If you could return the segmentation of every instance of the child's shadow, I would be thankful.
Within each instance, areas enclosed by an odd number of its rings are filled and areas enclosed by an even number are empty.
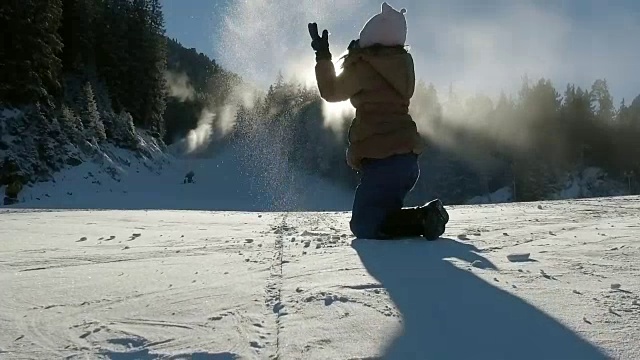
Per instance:
[[[445,259],[456,258],[470,263],[480,261],[474,265],[490,269],[496,269],[492,263],[474,252],[476,247],[450,239],[441,239],[433,242],[417,241],[392,241],[354,240],[352,245],[359,255],[368,272],[384,286],[403,317],[403,332],[397,336],[385,351],[384,359],[543,359],[582,360],[607,358],[602,351],[533,305],[484,281],[469,271],[460,269]]]

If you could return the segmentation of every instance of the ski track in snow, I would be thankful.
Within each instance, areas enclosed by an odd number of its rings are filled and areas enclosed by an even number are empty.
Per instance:
[[[182,211],[76,211],[0,210],[0,290],[0,359],[60,358],[145,359],[462,359],[640,359],[640,197],[534,203],[451,207],[451,223],[442,239],[432,243],[421,240],[378,241],[354,240],[348,230],[349,213],[261,213]],[[508,259],[513,254],[530,254],[528,259]]]

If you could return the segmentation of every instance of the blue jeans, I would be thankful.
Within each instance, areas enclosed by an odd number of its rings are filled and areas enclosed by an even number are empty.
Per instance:
[[[362,164],[360,181],[355,193],[350,224],[351,230],[356,237],[360,238],[377,239],[381,237],[380,228],[389,214],[402,208],[406,196],[414,187],[419,177],[420,173],[417,154],[409,153],[410,154],[395,155],[382,159],[368,159]]]

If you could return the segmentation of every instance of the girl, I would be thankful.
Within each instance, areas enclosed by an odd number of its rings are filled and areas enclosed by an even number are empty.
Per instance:
[[[347,152],[347,163],[362,175],[354,199],[350,227],[356,238],[387,239],[402,237],[423,236],[429,240],[435,240],[443,234],[449,217],[440,200],[436,199],[421,207],[413,208],[403,208],[404,198],[413,188],[420,174],[418,156],[424,148],[415,123],[408,113],[409,104],[414,91],[415,79],[413,59],[405,47],[407,28],[404,15],[406,10],[397,11],[385,2],[380,13],[372,17],[361,30],[359,39],[351,42],[344,60],[342,73],[337,77],[329,48],[328,31],[324,30],[321,37],[315,22],[308,25],[316,58],[315,74],[321,97],[330,103],[349,100],[357,111],[349,130],[349,146]]]

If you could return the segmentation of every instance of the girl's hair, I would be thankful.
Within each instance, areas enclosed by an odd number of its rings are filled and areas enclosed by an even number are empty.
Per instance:
[[[348,61],[350,57],[360,54],[379,55],[383,53],[394,52],[404,53],[408,53],[410,46],[406,45],[388,46],[377,44],[363,48],[358,47],[356,42],[356,47],[350,47],[345,55],[340,58],[342,62],[342,69]]]

